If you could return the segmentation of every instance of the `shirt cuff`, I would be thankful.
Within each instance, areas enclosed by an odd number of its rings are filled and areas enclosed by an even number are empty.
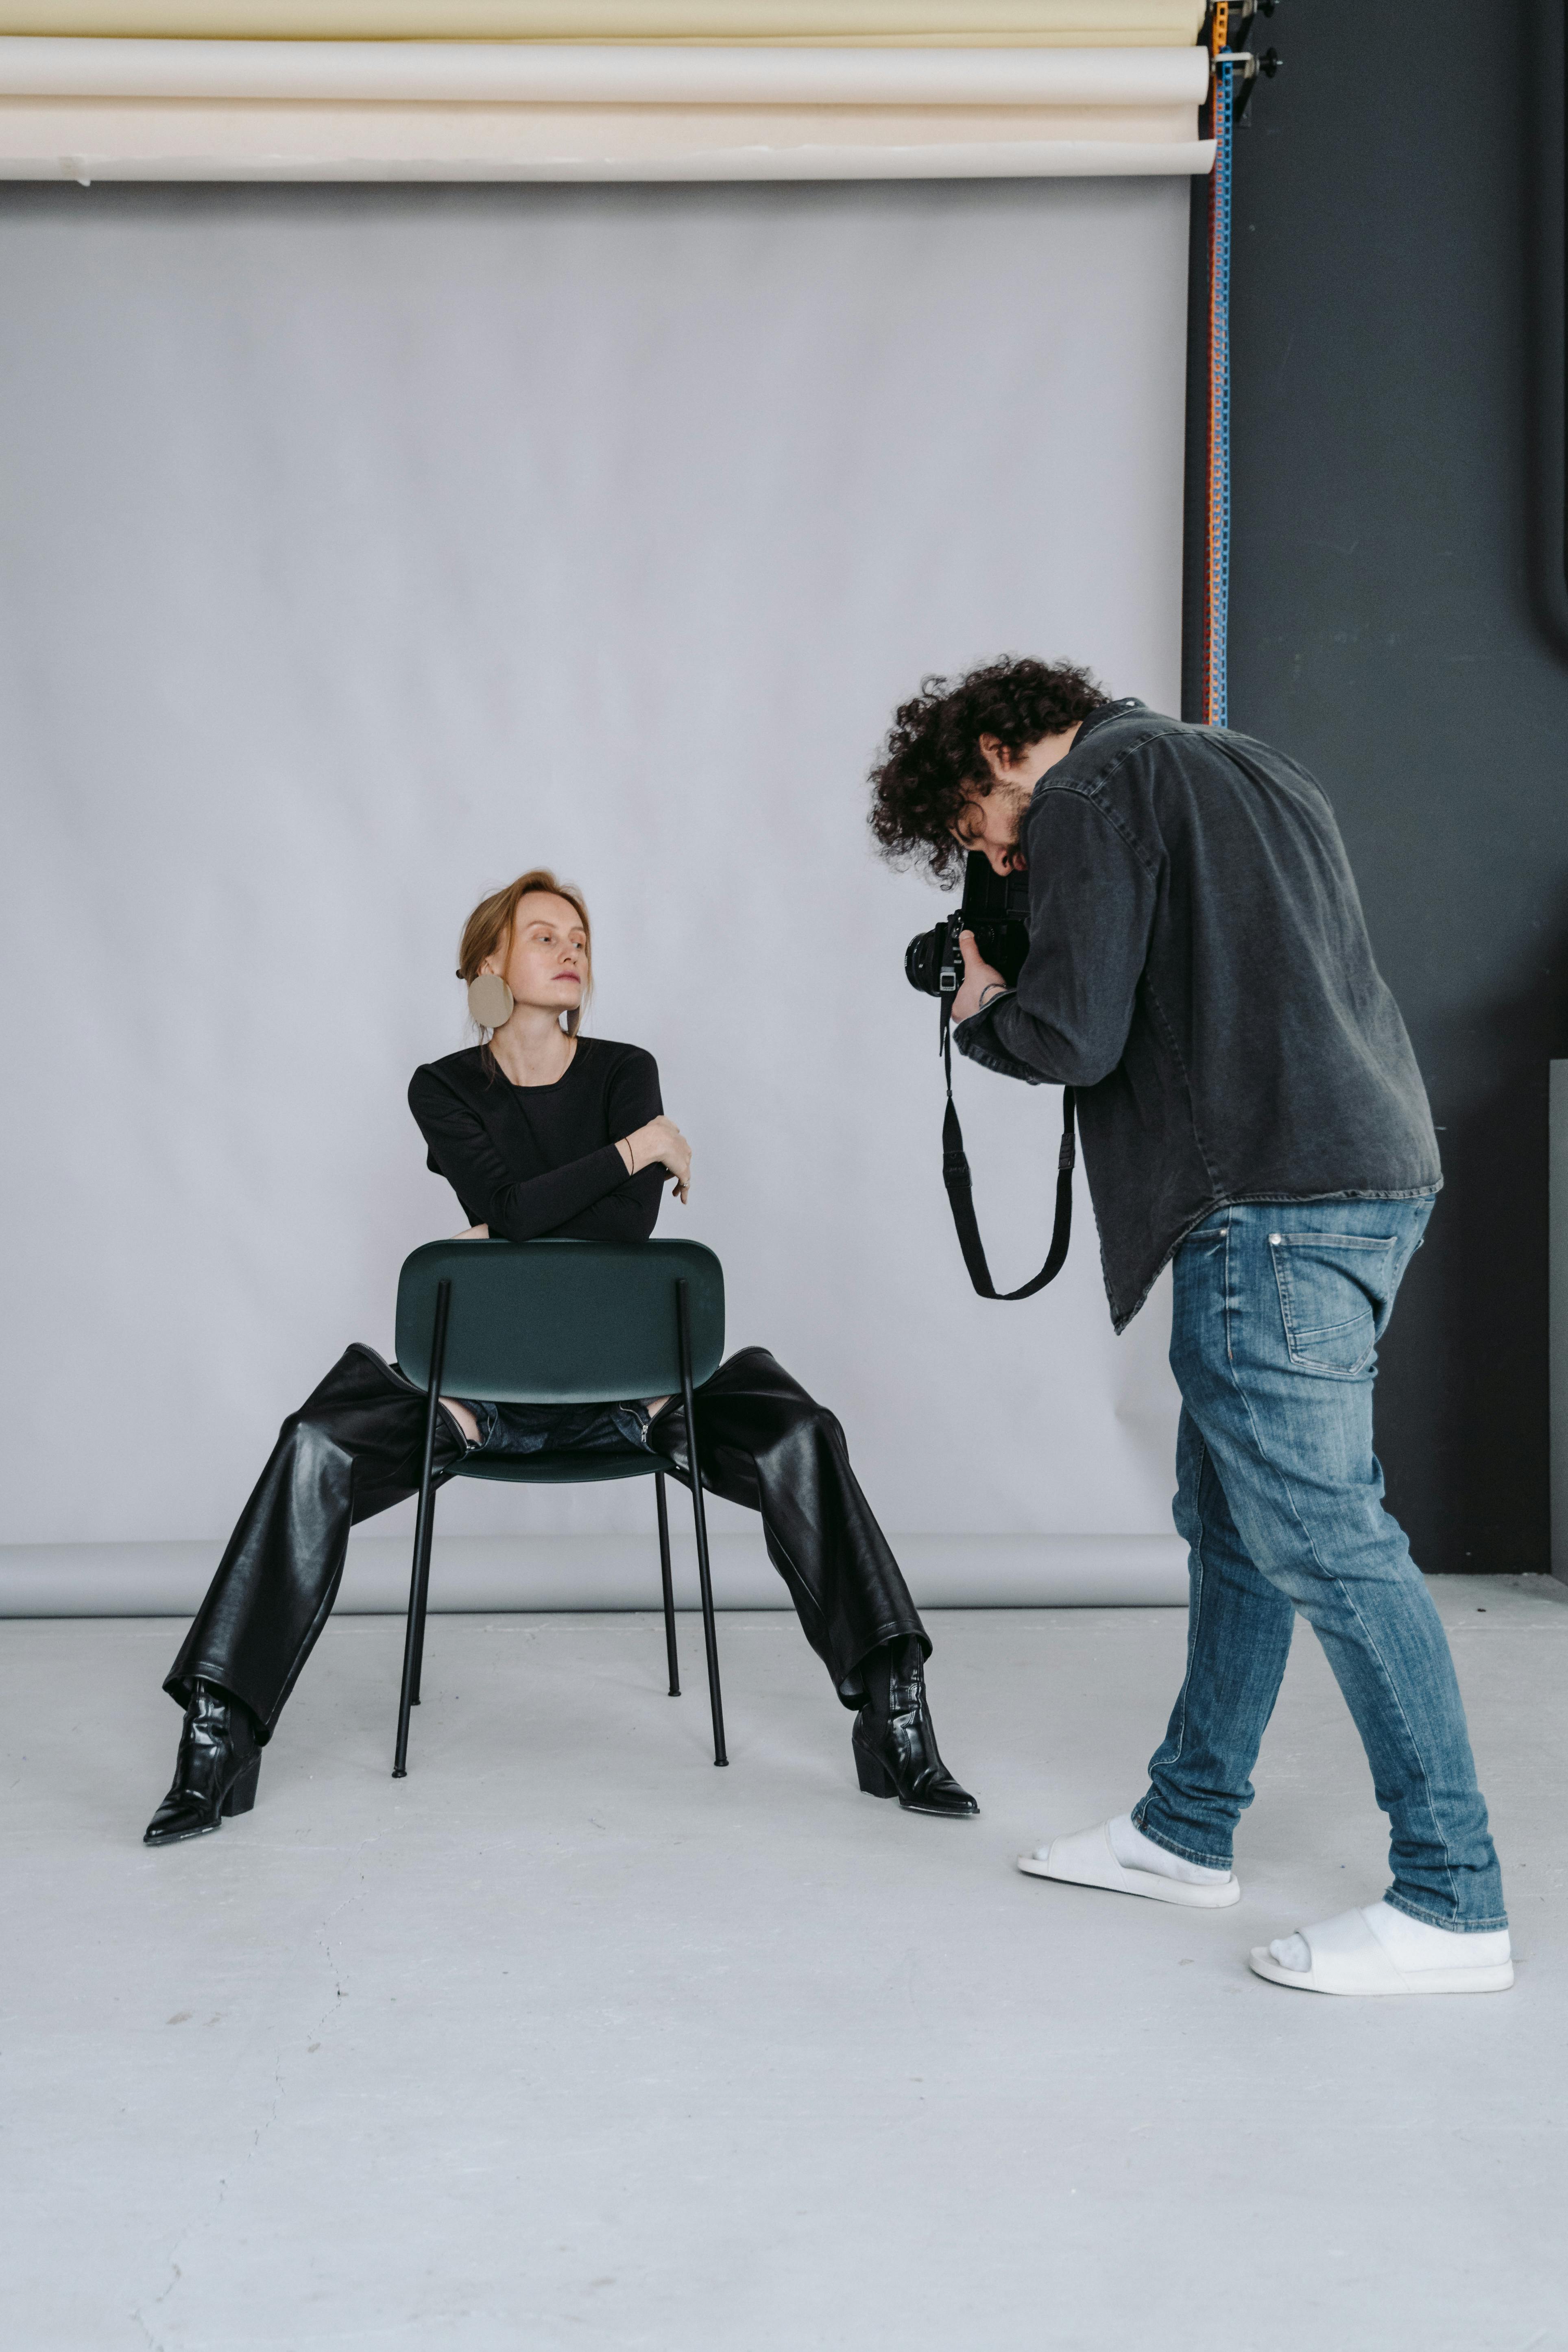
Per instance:
[[[954,1026],[952,1034],[960,1053],[980,1066],[1033,1085],[1045,1084],[1042,1075],[1007,1049],[996,1027],[997,1017],[1015,1001],[1016,990],[1009,989],[992,997],[984,1009]]]

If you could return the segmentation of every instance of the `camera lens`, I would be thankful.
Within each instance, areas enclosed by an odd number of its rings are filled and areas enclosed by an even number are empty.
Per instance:
[[[934,929],[916,936],[910,943],[906,951],[905,965],[906,976],[910,985],[921,992],[934,995],[939,992],[939,971],[943,932],[941,925]]]

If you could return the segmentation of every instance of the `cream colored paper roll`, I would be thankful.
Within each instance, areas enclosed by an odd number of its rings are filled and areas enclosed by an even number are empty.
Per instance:
[[[1192,45],[1198,37],[1205,12],[1201,0],[0,0],[0,34],[264,39],[460,40],[858,44],[993,46],[1141,47]]]
[[[1201,103],[1207,90],[1207,57],[1197,47],[1142,49],[1000,49],[891,50],[473,43],[298,42],[0,37],[0,95],[86,100],[186,100],[796,106],[1112,107],[1121,110]]]
[[[173,41],[0,38],[0,176],[155,179],[788,178],[1110,174],[1205,171],[1195,113],[1208,83],[1203,50],[877,50],[591,45]]]
[[[731,181],[1197,174],[1211,168],[1213,147],[1194,136],[1194,109],[1148,110],[1125,118],[1110,110],[1051,110],[696,109],[289,107],[267,104],[58,105],[47,100],[0,101],[0,179],[394,181]]]

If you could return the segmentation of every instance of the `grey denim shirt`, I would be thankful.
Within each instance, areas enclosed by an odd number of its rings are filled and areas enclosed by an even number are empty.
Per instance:
[[[1441,1186],[1441,1167],[1426,1091],[1399,1010],[1376,967],[1343,845],[1323,789],[1290,758],[1239,732],[1186,725],[1126,699],[1092,712],[1068,753],[1037,785],[1019,835],[1028,863],[1030,950],[1016,985],[952,1031],[959,1051],[982,1066],[1025,1081],[1074,1086],[1112,1324],[1123,1330],[1183,1236],[1215,1209],[1233,1202],[1425,1196]]]

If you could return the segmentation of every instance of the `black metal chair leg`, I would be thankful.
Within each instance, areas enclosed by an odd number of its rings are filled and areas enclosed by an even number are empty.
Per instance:
[[[666,1481],[664,1472],[655,1473],[658,1519],[660,1548],[663,1601],[670,1696],[680,1696]]]
[[[442,1281],[437,1287],[422,1466],[404,1660],[396,1744],[393,1777],[405,1777],[410,1714],[417,1696],[434,1522],[435,1491],[433,1474],[434,1447],[451,1293],[450,1282]]]
[[[437,1486],[432,1478],[429,1498],[422,1563],[417,1584],[417,1603],[415,1616],[413,1668],[410,1706],[421,1705],[422,1669],[426,1637],[430,1558],[433,1546],[433,1529]],[[418,1530],[416,1522],[416,1545],[418,1541]]]
[[[677,1285],[678,1322],[683,1406],[695,1524],[699,1572],[716,1766],[727,1765],[705,1508],[697,1444],[689,1330],[689,1286],[683,1280]]]
[[[432,1476],[428,1511],[428,1523],[425,1544],[425,1564],[419,1581],[418,1600],[414,1630],[414,1650],[411,1699],[411,1706],[421,1705],[422,1669],[425,1647],[430,1555],[433,1546],[433,1528],[437,1485]],[[418,1530],[416,1521],[416,1539],[418,1543]]]

